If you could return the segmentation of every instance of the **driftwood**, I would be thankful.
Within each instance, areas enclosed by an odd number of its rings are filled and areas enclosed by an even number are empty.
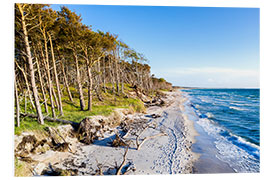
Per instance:
[[[74,127],[78,127],[79,125],[79,123],[71,121],[60,119],[48,117],[44,117],[44,121],[45,120],[52,122],[60,122],[66,124],[70,124]],[[38,116],[34,114],[24,113],[20,113],[21,116],[24,117],[38,118]]]
[[[123,156],[123,160],[121,164],[117,170],[116,175],[121,175],[121,171],[125,164],[128,150],[129,150],[129,146],[127,146],[125,152]]]
[[[152,136],[149,136],[144,138],[140,144],[139,141],[139,136],[137,136],[136,140],[137,150],[141,150],[140,149],[144,142],[150,139],[157,138],[155,137],[162,136],[166,136],[166,134],[164,133],[160,133]]]
[[[138,151],[147,140],[155,138],[161,136],[166,136],[167,134],[161,129],[158,130],[157,127],[156,123],[152,122],[147,122],[147,120],[143,119],[142,119],[139,121],[130,121],[128,118],[126,121],[121,124],[123,131],[127,133],[121,137],[115,137],[117,138],[113,141],[119,140],[117,141],[122,140],[124,143],[126,138],[130,135],[132,135],[136,137],[135,142],[136,148]],[[149,128],[160,131],[158,134],[146,137],[141,140],[140,139],[141,135]],[[151,116],[154,118],[156,118],[160,117],[160,115],[152,114]]]

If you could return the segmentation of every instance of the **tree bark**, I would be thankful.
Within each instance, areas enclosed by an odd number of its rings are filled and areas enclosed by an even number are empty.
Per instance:
[[[22,73],[25,80],[27,91],[27,93],[29,97],[29,99],[33,109],[35,109],[35,107],[34,102],[33,102],[30,88],[29,84],[28,79],[24,70],[22,70],[24,69],[20,67],[16,61],[15,59],[15,63],[18,68],[19,68]]]
[[[20,127],[20,111],[19,100],[17,87],[16,76],[15,74],[15,81],[14,79],[15,84],[14,85],[15,91],[15,95],[16,109],[16,117],[17,127]]]
[[[56,105],[56,107],[59,111],[60,110],[59,107],[59,105],[57,97],[53,86],[52,90],[53,98]]]
[[[56,84],[58,99],[60,114],[62,117],[63,113],[62,102],[61,98],[61,94],[59,82],[58,77],[56,66],[54,54],[52,41],[51,36],[48,32],[48,34],[51,48],[52,61],[54,73],[55,80]]]
[[[80,106],[81,110],[84,110],[85,109],[85,105],[84,100],[83,91],[81,81],[80,73],[79,69],[79,65],[78,58],[75,52],[73,50],[73,56],[75,60],[76,68],[76,75],[78,87],[79,95],[80,102]]]
[[[48,113],[48,108],[46,94],[45,93],[43,81],[40,69],[39,62],[38,58],[36,58],[37,67],[39,78],[41,88],[42,94],[44,101],[45,112]]]
[[[92,87],[93,83],[91,70],[91,66],[88,55],[87,50],[84,50],[85,57],[87,68],[88,84],[88,109],[86,110],[91,111],[92,111]]]
[[[106,86],[106,63],[105,58],[103,58],[104,62],[103,60],[103,74],[104,76],[103,81],[104,93],[107,93]]]
[[[49,91],[49,95],[51,106],[52,115],[55,119],[56,117],[54,104],[52,90],[52,85],[50,71],[49,61],[48,57],[47,40],[46,34],[43,30],[42,32],[44,40],[45,56],[44,58],[43,50],[41,44],[39,44],[41,51],[41,55],[44,62],[46,72],[47,76],[48,85]]]
[[[72,103],[74,102],[73,99],[71,92],[69,88],[69,87],[66,75],[64,67],[63,62],[61,62],[61,66],[64,80],[64,84],[66,88],[69,98]]]
[[[21,20],[24,37],[24,40],[26,51],[28,62],[30,74],[32,90],[33,92],[35,104],[36,110],[36,112],[38,116],[38,121],[40,124],[44,124],[44,122],[41,108],[40,103],[38,97],[38,93],[35,81],[35,74],[32,59],[31,51],[28,39],[28,34],[26,26],[25,17],[24,13],[25,13],[21,5],[22,4],[17,4],[18,7],[21,14]]]

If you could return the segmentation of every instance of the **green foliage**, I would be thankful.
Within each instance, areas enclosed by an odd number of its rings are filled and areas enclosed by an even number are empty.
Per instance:
[[[150,77],[151,67],[147,64],[143,64],[148,61],[144,55],[136,51],[123,42],[118,39],[118,35],[100,31],[94,32],[91,26],[83,25],[81,16],[63,6],[60,11],[56,11],[42,4],[18,4],[15,7],[15,59],[16,65],[15,69],[16,81],[18,89],[20,108],[20,113],[27,113],[36,114],[36,110],[40,110],[39,103],[34,107],[30,104],[28,94],[32,94],[37,92],[30,90],[37,88],[38,94],[38,99],[36,96],[36,102],[40,102],[43,115],[52,117],[50,97],[50,81],[53,86],[60,84],[60,88],[53,87],[54,92],[58,92],[58,88],[62,90],[62,94],[63,116],[59,116],[60,112],[55,108],[57,118],[78,122],[87,116],[99,115],[103,115],[107,116],[113,112],[115,108],[127,108],[134,112],[145,112],[145,108],[143,102],[138,99],[127,98],[126,94],[131,91],[136,87],[145,92],[152,92],[162,89],[166,90],[171,88],[171,84],[163,78]],[[15,127],[15,133],[18,134],[26,130],[41,130],[47,126],[57,126],[59,123],[46,122],[41,126],[36,119],[26,118],[21,118],[21,127]],[[25,49],[23,31],[28,31],[27,36],[30,42],[29,49],[30,53],[33,57],[33,64],[39,62],[39,68],[34,67],[35,73],[29,74],[31,68],[26,65]],[[80,110],[85,108],[83,102],[87,102],[88,89],[92,89],[93,99],[92,104],[92,111]],[[48,72],[54,66],[58,72],[58,77]],[[74,102],[70,100],[65,86],[68,85]],[[22,28],[24,24],[22,20],[25,14],[27,16],[26,20],[27,28]],[[44,102],[46,98],[49,112],[45,112]],[[36,81],[36,85],[31,85],[29,81],[30,77]],[[27,103],[24,102],[24,95],[27,94]],[[116,90],[116,84],[120,85],[119,91]],[[102,90],[105,82],[106,93]],[[125,83],[123,93],[121,83]],[[54,58],[58,60],[59,64],[53,61]],[[48,44],[49,38],[51,42],[49,47]],[[98,100],[96,93],[100,96]],[[59,99],[58,95],[54,95]],[[81,96],[81,104],[79,99]]]
[[[111,90],[112,86],[111,84],[106,84],[107,87],[109,87],[107,93],[101,93],[105,101],[99,101],[94,95],[93,102],[92,111],[84,110],[85,111],[80,111],[79,96],[75,94],[78,93],[74,87],[69,87],[75,97],[74,98],[74,103],[70,102],[66,93],[63,93],[62,102],[64,115],[61,117],[57,117],[60,119],[68,120],[76,122],[79,122],[88,116],[101,115],[108,116],[117,108],[121,108],[130,109],[131,112],[145,112],[146,110],[142,101],[138,99],[126,98],[123,94],[118,96],[114,95]],[[21,118],[21,122],[20,127],[15,127],[15,134],[19,134],[24,131],[44,130],[45,127],[50,126],[57,126],[63,124],[56,122],[49,122],[45,120],[45,124],[41,125],[34,119],[27,117]],[[28,101],[27,106],[27,113],[35,113],[35,110],[31,108],[31,105]],[[124,84],[125,92],[133,90],[129,84]],[[20,104],[21,112],[25,113],[24,110],[24,99]],[[48,104],[49,108],[49,116],[51,116],[50,104]],[[42,106],[42,111],[46,116],[44,106]]]
[[[46,121],[45,120],[44,125],[39,124],[36,119],[31,118],[27,117],[23,117],[25,118],[21,118],[21,120],[20,127],[15,127],[15,134],[18,135],[25,131],[32,131],[39,130],[43,131],[45,127],[50,126],[51,126],[51,127],[60,125],[63,123],[54,122],[50,122]]]
[[[163,78],[159,78],[159,82],[165,82],[167,81]]]

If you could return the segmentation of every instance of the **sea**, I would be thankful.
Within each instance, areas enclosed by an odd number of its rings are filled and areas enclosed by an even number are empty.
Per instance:
[[[183,95],[188,99],[185,103],[185,108],[190,119],[194,120],[194,125],[199,134],[196,138],[197,140],[193,147],[194,151],[202,155],[197,162],[197,173],[208,173],[215,172],[219,173],[234,172],[246,173],[251,172],[260,172],[260,89],[187,89],[185,90],[181,90]]]

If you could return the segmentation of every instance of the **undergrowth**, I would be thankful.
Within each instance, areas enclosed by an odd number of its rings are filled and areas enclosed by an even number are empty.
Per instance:
[[[99,101],[94,95],[92,106],[92,111],[85,110],[83,111],[80,110],[79,97],[77,92],[75,88],[70,87],[72,93],[74,102],[72,103],[69,99],[67,94],[64,90],[63,93],[62,101],[63,107],[63,116],[60,116],[56,108],[55,109],[57,116],[57,118],[77,122],[79,122],[88,116],[101,115],[107,116],[111,114],[116,108],[122,108],[129,109],[129,112],[133,113],[138,112],[145,112],[146,108],[144,107],[144,103],[138,99],[128,98],[123,94],[117,95],[113,94],[111,89],[107,89],[107,93],[102,93],[103,101]],[[44,125],[39,124],[36,119],[25,117],[23,118],[21,117],[20,127],[15,127],[15,134],[19,134],[24,131],[38,130],[42,130],[48,126],[56,126],[61,125],[61,123],[44,121]],[[30,113],[35,114],[35,110],[31,106],[30,102],[27,103],[25,112],[25,103],[23,98],[20,103],[20,112],[25,113]],[[45,109],[43,104],[42,107],[43,115],[52,117],[51,112],[51,106],[48,100],[48,106],[49,110],[48,114],[45,113]],[[125,84],[125,94],[132,90],[129,84]],[[87,100],[85,97],[85,103]],[[86,104],[86,110],[87,108],[87,102]]]

